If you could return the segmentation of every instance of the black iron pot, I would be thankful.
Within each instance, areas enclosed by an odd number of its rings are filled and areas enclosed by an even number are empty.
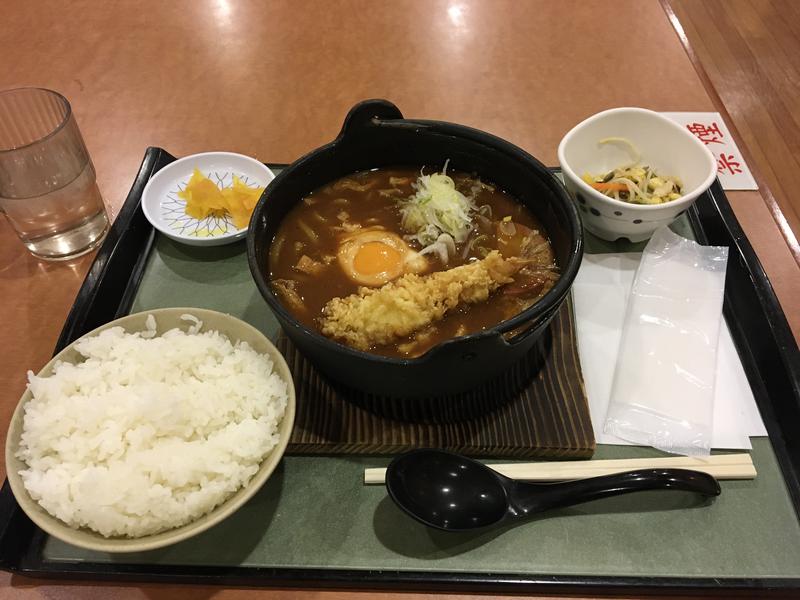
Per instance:
[[[444,122],[404,119],[398,108],[385,100],[370,100],[359,103],[349,113],[336,140],[302,157],[279,174],[268,186],[254,210],[247,236],[249,266],[258,288],[292,342],[327,377],[349,388],[385,398],[436,398],[468,391],[496,377],[526,356],[541,335],[567,295],[578,270],[582,255],[582,232],[579,216],[563,185],[540,162],[521,149],[495,136],[467,127]],[[405,165],[442,165],[447,158],[451,169],[475,173],[496,184],[524,204],[536,215],[550,235],[561,276],[556,285],[538,302],[515,317],[485,331],[441,343],[417,359],[388,358],[359,351],[333,341],[302,325],[289,313],[271,289],[267,279],[268,252],[279,225],[289,210],[307,194],[327,183],[354,172],[379,167]]]

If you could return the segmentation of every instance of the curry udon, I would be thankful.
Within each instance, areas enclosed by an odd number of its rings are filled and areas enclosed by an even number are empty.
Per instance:
[[[383,168],[355,173],[317,189],[299,202],[284,218],[271,245],[268,268],[270,283],[275,293],[298,321],[333,339],[359,349],[389,357],[417,357],[444,340],[490,328],[531,306],[553,286],[559,275],[547,233],[528,209],[494,185],[464,172],[447,172],[446,165],[441,173],[407,167]]]

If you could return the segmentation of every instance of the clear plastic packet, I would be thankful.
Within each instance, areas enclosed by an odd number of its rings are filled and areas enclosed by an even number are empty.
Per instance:
[[[647,445],[672,453],[690,455],[709,455],[711,445],[716,359],[728,253],[728,248],[703,246],[681,237],[665,227],[656,231],[644,251],[628,302],[620,347],[612,385],[611,399],[604,427],[605,432],[635,443]]]

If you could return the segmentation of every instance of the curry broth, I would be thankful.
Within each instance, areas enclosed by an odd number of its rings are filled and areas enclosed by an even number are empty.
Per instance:
[[[413,185],[420,173],[419,169],[399,167],[360,172],[338,180],[314,191],[297,204],[285,217],[272,243],[268,267],[270,284],[293,316],[306,326],[319,331],[318,318],[331,298],[354,295],[361,286],[350,279],[336,258],[343,238],[360,228],[380,228],[404,236],[398,201],[415,194]],[[486,302],[461,306],[431,326],[393,344],[371,347],[370,352],[391,357],[408,358],[418,356],[442,341],[493,327],[531,305],[553,286],[556,276],[523,285],[521,293],[513,283],[495,293]],[[455,257],[445,266],[435,254],[427,255],[429,266],[422,274],[449,269],[482,258],[480,252],[498,248],[498,238],[491,235],[509,216],[512,223],[528,228],[541,239],[543,250],[537,260],[542,266],[555,265],[552,250],[540,223],[524,206],[494,186],[466,173],[448,172],[459,191],[474,198],[475,204],[482,209],[482,228],[490,233],[463,256],[467,243],[458,245]],[[412,250],[418,251],[422,248],[416,242],[407,242]]]

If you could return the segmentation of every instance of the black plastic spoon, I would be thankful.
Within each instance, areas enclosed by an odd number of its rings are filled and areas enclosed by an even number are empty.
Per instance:
[[[419,449],[396,457],[386,470],[386,485],[389,495],[402,510],[425,525],[447,531],[462,531],[484,527],[515,519],[522,519],[543,511],[636,491],[669,489],[695,492],[707,496],[720,495],[719,483],[711,476],[701,472],[682,469],[645,469],[560,483],[544,484],[525,483],[508,478],[478,462],[456,454],[436,449]]]

